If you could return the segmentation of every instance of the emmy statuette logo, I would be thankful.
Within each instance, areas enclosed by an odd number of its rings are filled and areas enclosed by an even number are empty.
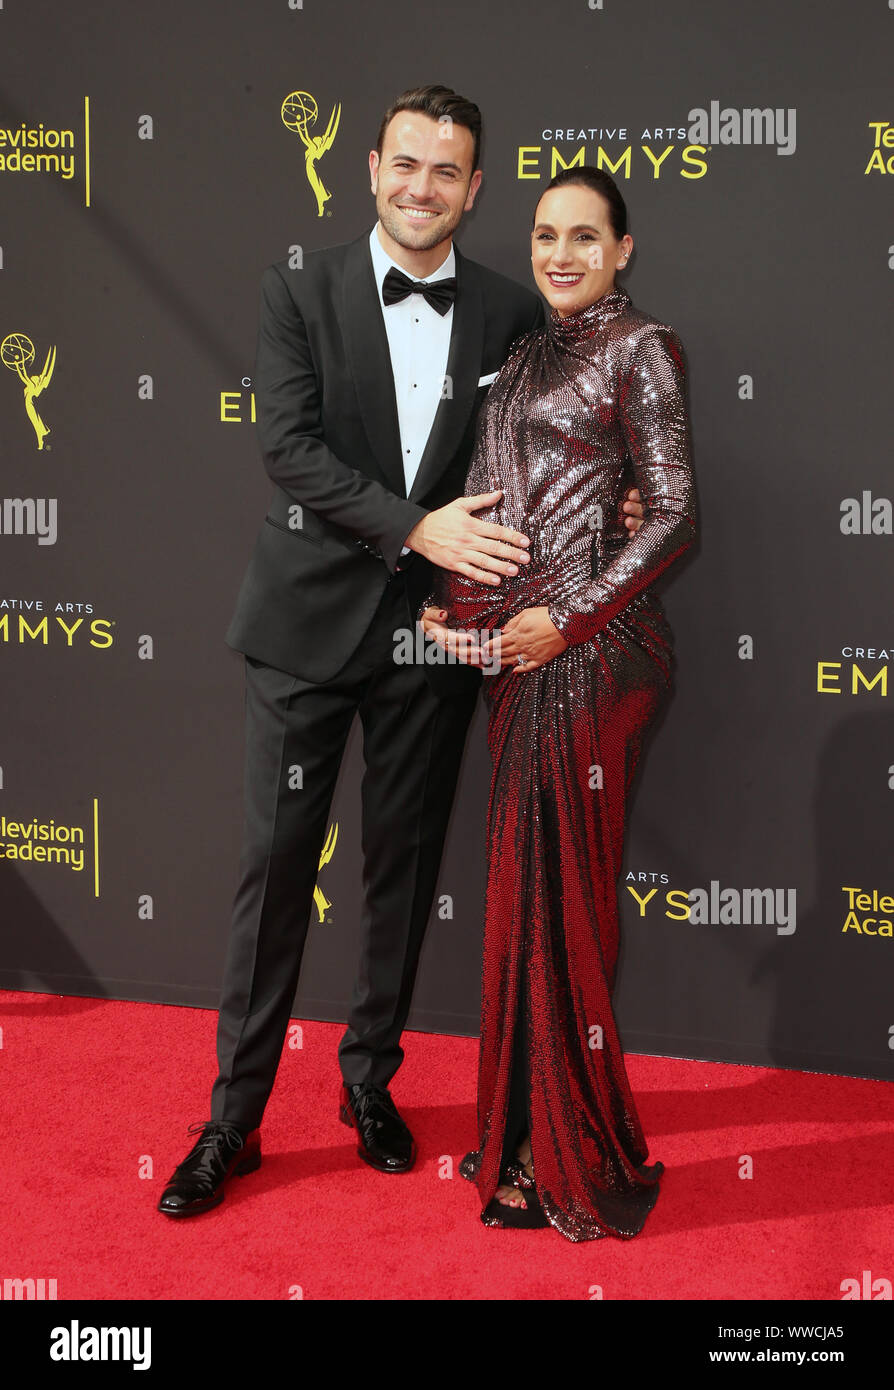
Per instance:
[[[338,826],[337,822],[330,826],[320,857],[318,866],[321,870],[332,858],[337,840]],[[316,884],[313,891],[313,897],[318,913],[318,919],[320,924],[327,920],[325,916],[326,912],[332,905],[323,893],[318,884]]]
[[[322,182],[316,167],[318,161],[332,146],[339,126],[341,111],[340,102],[334,107],[323,135],[311,135],[308,129],[316,124],[319,114],[318,104],[311,94],[301,91],[293,91],[283,101],[281,112],[283,124],[300,138],[305,147],[305,170],[308,181],[316,199],[319,217],[323,217],[324,205],[332,196]]]
[[[8,369],[17,373],[23,385],[25,409],[36,435],[38,450],[44,450],[44,439],[50,431],[37,411],[35,400],[48,386],[52,377],[56,358],[55,345],[48,351],[44,366],[40,373],[29,374],[27,368],[35,361],[35,348],[29,337],[21,333],[10,333],[0,343],[0,360]]]

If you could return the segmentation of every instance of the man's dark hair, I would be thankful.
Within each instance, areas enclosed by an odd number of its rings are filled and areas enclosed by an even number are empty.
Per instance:
[[[480,109],[475,104],[443,85],[428,85],[407,90],[393,102],[383,116],[376,143],[377,152],[381,158],[385,133],[390,121],[401,111],[419,111],[437,121],[448,116],[452,122],[470,130],[474,139],[472,173],[479,167],[482,124]]]

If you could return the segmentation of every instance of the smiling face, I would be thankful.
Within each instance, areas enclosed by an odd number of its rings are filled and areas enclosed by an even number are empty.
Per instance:
[[[612,289],[616,270],[626,264],[633,247],[633,239],[627,234],[619,240],[612,229],[609,204],[603,196],[587,186],[568,183],[547,191],[538,204],[532,236],[532,267],[537,287],[560,317],[577,312],[601,298]]]
[[[403,267],[421,278],[442,263],[449,248],[448,243],[464,212],[472,208],[482,177],[482,170],[473,170],[474,140],[471,130],[452,121],[438,121],[420,112],[401,111],[387,124],[381,156],[374,149],[369,156],[371,183],[386,250]]]

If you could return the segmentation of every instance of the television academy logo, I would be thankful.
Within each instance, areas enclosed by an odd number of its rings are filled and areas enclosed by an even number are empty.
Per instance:
[[[873,146],[868,163],[864,171],[864,175],[876,172],[883,174],[894,174],[894,127],[889,121],[872,121],[867,123],[873,134]]]
[[[880,893],[878,888],[864,889],[858,886],[842,886],[841,890],[847,899],[847,910],[841,932],[856,932],[858,937],[870,936],[894,939],[894,896],[889,893]]]
[[[81,824],[53,819],[46,821],[34,816],[21,820],[12,819],[14,812],[0,812],[0,861],[52,869],[62,868],[91,879],[94,897],[100,897],[100,810],[98,798],[93,797],[89,820]]]
[[[80,139],[74,128],[57,126],[43,121],[31,122],[22,121],[15,127],[0,126],[0,176],[23,176],[29,180],[42,177],[70,182],[82,174],[84,189],[84,206],[91,207],[90,100],[86,94],[83,99],[83,131]]]

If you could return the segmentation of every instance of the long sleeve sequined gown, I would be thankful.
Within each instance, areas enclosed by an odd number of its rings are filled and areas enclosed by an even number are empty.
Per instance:
[[[546,326],[517,340],[480,413],[465,495],[504,489],[499,505],[475,515],[519,529],[530,538],[530,562],[495,588],[440,569],[432,601],[449,611],[449,625],[465,629],[497,629],[523,609],[544,604],[570,646],[530,674],[515,674],[510,665],[484,678],[492,772],[487,818],[487,879],[478,1098],[478,1147],[465,1164],[486,1209],[499,1184],[502,1165],[523,1133],[530,1132],[537,1195],[549,1222],[572,1241],[637,1234],[657,1198],[662,1163],[645,1164],[648,1151],[627,1076],[611,1002],[619,943],[617,883],[621,868],[626,802],[645,731],[666,695],[672,679],[672,634],[651,583],[694,539],[695,506],[682,349],[674,330],[636,309],[625,290],[616,286],[594,304],[563,319],[551,313]],[[625,490],[635,481],[643,498],[645,521],[630,541],[618,517]]]

